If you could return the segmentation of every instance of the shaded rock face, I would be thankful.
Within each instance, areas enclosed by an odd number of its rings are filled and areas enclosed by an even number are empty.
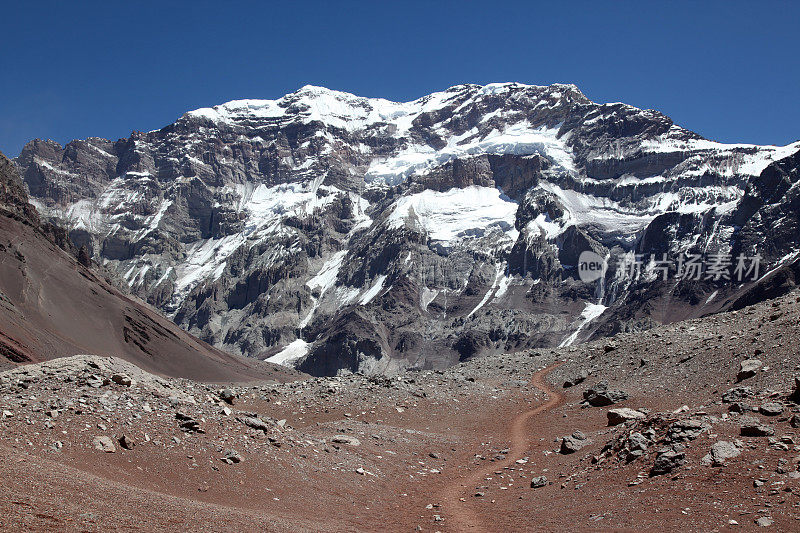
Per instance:
[[[34,206],[29,203],[29,199],[25,187],[18,174],[15,165],[4,155],[0,152],[0,213],[24,224],[34,229],[52,243],[70,253],[76,255],[77,251],[68,237],[67,231],[56,225],[42,221]]]
[[[661,113],[620,104],[595,104],[572,85],[461,85],[404,104],[366,98],[308,86],[277,100],[244,100],[189,112],[164,128],[114,141],[90,137],[61,146],[51,141],[32,140],[14,161],[41,215],[66,226],[86,265],[90,260],[116,272],[123,284],[190,332],[224,350],[293,364],[313,374],[334,374],[343,370],[390,373],[401,367],[438,368],[488,353],[564,344],[712,312],[759,297],[750,286],[689,280],[666,283],[645,268],[632,278],[620,276],[619,259],[634,254],[739,253],[764,257],[763,270],[778,269],[759,283],[773,292],[785,291],[800,275],[797,259],[798,144],[782,148],[717,144],[679,127]],[[599,281],[581,281],[576,264],[586,249],[608,258],[609,268]]]
[[[626,400],[628,397],[627,393],[623,391],[614,389],[609,389],[608,382],[604,381],[601,381],[585,391],[583,395],[585,402],[592,406],[607,406]]]

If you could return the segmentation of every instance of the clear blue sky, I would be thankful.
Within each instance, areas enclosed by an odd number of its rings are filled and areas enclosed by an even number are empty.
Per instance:
[[[113,139],[165,126],[188,110],[241,98],[277,98],[306,84],[405,101],[457,84],[514,81],[533,84],[576,83],[590,99],[600,102],[623,101],[639,107],[657,109],[704,136],[721,141],[784,144],[800,139],[800,37],[800,2],[560,2],[275,2],[123,2],[108,1],[4,2],[0,26],[0,149],[12,157],[34,136],[61,141],[96,135]]]

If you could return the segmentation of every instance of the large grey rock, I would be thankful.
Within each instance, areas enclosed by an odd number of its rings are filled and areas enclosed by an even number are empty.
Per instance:
[[[783,413],[784,409],[784,405],[779,402],[768,402],[763,404],[759,408],[759,412],[767,416],[777,416]]]
[[[360,440],[355,437],[346,435],[335,435],[331,440],[331,442],[339,444],[343,444],[351,446],[360,446]]]
[[[638,458],[643,456],[645,451],[650,447],[651,441],[646,436],[639,432],[632,432],[628,437],[625,443],[625,448],[623,452],[623,455],[626,461],[630,462]]]
[[[723,403],[732,403],[741,402],[755,395],[751,387],[747,386],[738,386],[728,390],[723,394],[722,399]]]
[[[755,359],[748,359],[740,362],[740,368],[737,374],[737,381],[742,381],[748,378],[755,376],[758,371],[763,365],[762,361]]]
[[[667,449],[659,452],[650,471],[651,476],[663,475],[671,472],[685,463],[685,453],[681,451],[677,451],[672,449]]]
[[[103,435],[94,437],[93,442],[93,447],[98,450],[108,453],[112,453],[116,452],[116,448],[111,438],[107,436]]]
[[[242,417],[240,420],[247,426],[251,428],[265,432],[268,432],[273,427],[259,417],[255,416],[249,416],[247,417]]]
[[[237,464],[243,461],[243,457],[235,450],[230,449],[225,451],[221,460],[222,461],[228,464]]]
[[[562,454],[571,454],[578,451],[592,442],[582,431],[576,431],[572,434],[564,437],[563,436],[559,452]]]
[[[677,421],[670,425],[665,439],[669,442],[683,442],[693,440],[699,437],[709,426],[701,420],[697,419],[686,419]]]
[[[583,396],[585,401],[594,406],[606,406],[614,404],[627,399],[628,395],[623,390],[609,389],[608,381],[601,381],[596,384],[584,392]]]
[[[220,399],[229,404],[232,405],[234,404],[236,398],[236,394],[233,390],[229,388],[224,389],[220,390],[219,395]]]
[[[794,377],[794,390],[791,394],[789,399],[795,403],[800,404],[800,377]]]
[[[579,384],[585,381],[589,375],[589,371],[582,369],[572,376],[566,380],[563,385],[564,388],[568,388]]]
[[[774,430],[771,426],[764,424],[756,417],[742,417],[740,420],[740,433],[742,436],[753,437],[761,437],[774,435]]]
[[[128,450],[132,450],[136,445],[136,441],[131,436],[127,434],[123,434],[118,440],[122,448]]]
[[[733,443],[726,441],[718,441],[712,445],[711,452],[703,458],[703,462],[715,466],[723,466],[727,460],[738,456],[741,452],[740,448]]]
[[[531,479],[530,487],[533,488],[540,488],[548,485],[548,480],[546,476],[536,476]]]
[[[112,375],[111,380],[112,381],[117,384],[128,387],[132,386],[135,384],[133,379],[129,376],[125,374],[120,373],[116,373]]]
[[[611,426],[619,425],[628,421],[640,420],[646,417],[645,413],[629,408],[617,408],[615,409],[610,409],[607,413],[608,425]]]

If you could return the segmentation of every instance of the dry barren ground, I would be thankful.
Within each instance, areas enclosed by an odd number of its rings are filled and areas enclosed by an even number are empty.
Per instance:
[[[84,356],[21,367],[0,374],[0,471],[0,525],[7,530],[142,530],[389,531],[646,530],[669,528],[710,532],[763,526],[785,531],[800,529],[798,405],[791,397],[800,363],[800,295],[796,293],[742,310],[576,347],[482,358],[442,371],[411,372],[390,378],[352,375],[292,382],[221,386],[152,376],[118,359]],[[737,378],[743,360],[758,359],[753,371]],[[609,409],[628,408],[610,422]]]

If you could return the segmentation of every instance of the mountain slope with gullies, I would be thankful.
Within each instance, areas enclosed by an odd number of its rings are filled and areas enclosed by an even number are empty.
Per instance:
[[[227,354],[193,337],[139,301],[122,293],[107,282],[101,274],[81,263],[73,254],[76,250],[68,246],[66,231],[41,222],[34,208],[29,204],[21,181],[11,161],[0,155],[0,366],[36,362],[78,354],[95,354],[122,358],[150,371],[169,376],[214,381],[252,381],[293,379],[300,374],[278,366]]]
[[[190,112],[164,128],[114,141],[91,137],[61,146],[53,141],[32,140],[15,160],[35,205],[46,218],[68,227],[71,240],[118,277],[129,290],[158,308],[181,327],[221,349],[286,364],[320,376],[347,370],[390,374],[401,368],[442,368],[479,355],[566,344],[711,313],[759,300],[761,292],[779,296],[794,284],[798,269],[798,143],[783,147],[715,143],[678,126],[661,113],[620,103],[594,104],[573,85],[532,86],[502,83],[458,86],[404,104],[308,86],[277,100],[239,100]],[[726,279],[677,278],[677,263],[684,254],[729,257]],[[609,263],[600,279],[582,282],[577,266],[583,251],[592,251]],[[747,278],[736,280],[737,257],[762,260]],[[665,277],[649,259],[667,257],[674,263]],[[621,261],[640,265],[628,277]]]

